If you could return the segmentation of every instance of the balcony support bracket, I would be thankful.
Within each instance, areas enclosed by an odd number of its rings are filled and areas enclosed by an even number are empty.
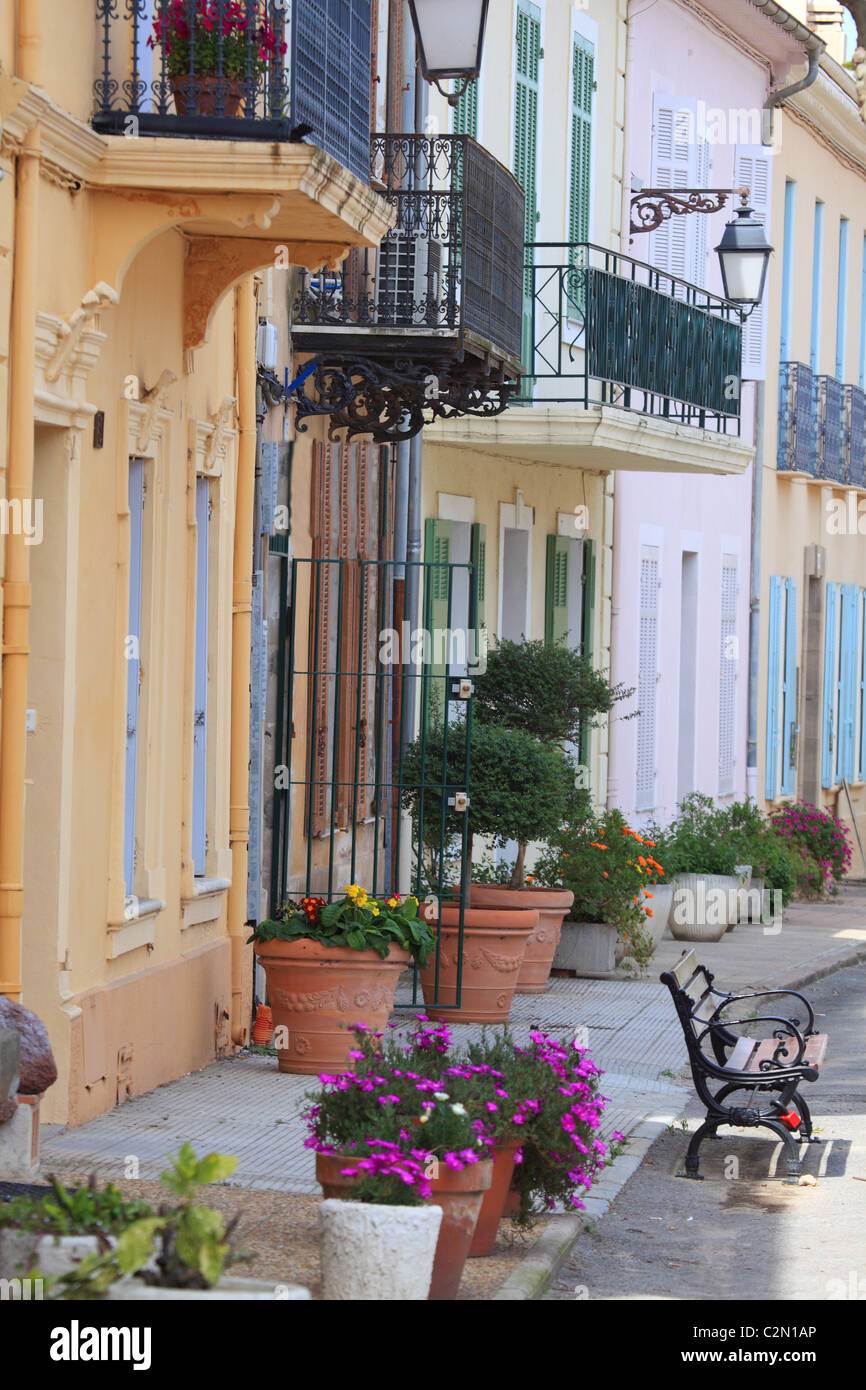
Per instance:
[[[401,358],[386,361],[360,357],[340,360],[317,358],[289,395],[296,408],[296,426],[299,431],[307,430],[309,416],[330,415],[329,438],[336,439],[338,430],[345,430],[347,439],[355,435],[370,435],[376,442],[387,443],[410,438],[435,419],[450,419],[466,415],[489,417],[502,413],[519,388],[519,382],[507,379],[503,370],[489,371],[477,359],[420,361]]]

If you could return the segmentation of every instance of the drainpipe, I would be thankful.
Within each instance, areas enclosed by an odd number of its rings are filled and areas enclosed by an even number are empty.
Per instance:
[[[410,623],[417,623],[419,616],[420,564],[422,557],[422,482],[423,430],[409,440],[407,515],[405,613]],[[416,64],[415,43],[407,43],[406,72],[410,90],[407,94],[407,106],[416,135],[424,135],[428,106],[428,87]],[[414,721],[406,719],[403,737],[408,744],[415,736]],[[414,34],[410,22],[409,33]]]
[[[257,433],[256,364],[257,309],[253,277],[249,276],[237,290],[237,365],[239,438],[234,530],[231,689],[230,806],[229,833],[232,869],[227,908],[227,925],[231,946],[231,1041],[240,1046],[249,1041],[249,1021],[243,1010],[248,863],[249,815],[250,708],[253,533]]]
[[[765,381],[755,382],[756,392],[755,421],[755,455],[753,465],[751,518],[751,537],[748,698],[747,731],[746,789],[748,799],[757,800],[758,700],[758,679],[760,635],[762,496],[763,464],[765,429]]]
[[[22,529],[18,535],[10,530],[6,538],[3,584],[2,717],[0,724],[0,993],[16,1000],[21,997],[26,716],[30,609],[29,552]],[[39,168],[41,153],[41,132],[37,124],[27,132],[16,160],[16,196],[14,218],[14,271],[10,331],[9,445],[6,492],[10,501],[32,498],[34,471],[35,316],[36,312]],[[20,79],[36,87],[42,86],[40,0],[18,0],[17,68]]]
[[[811,86],[817,78],[820,67],[820,60],[826,48],[826,42],[791,15],[775,0],[751,0],[752,4],[781,29],[793,35],[806,51],[808,62],[808,69],[805,77],[787,87],[771,92],[766,100],[764,110],[765,115],[764,144],[772,143],[773,125],[773,110],[789,98]]]

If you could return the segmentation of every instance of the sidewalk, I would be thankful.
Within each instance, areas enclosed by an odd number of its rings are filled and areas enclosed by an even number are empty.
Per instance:
[[[255,1267],[261,1277],[316,1279],[314,1155],[302,1146],[306,1131],[300,1118],[305,1093],[316,1085],[315,1078],[279,1074],[272,1056],[241,1054],[141,1096],[73,1130],[43,1127],[42,1171],[80,1177],[92,1172],[148,1197],[169,1156],[186,1140],[199,1152],[217,1151],[237,1155],[240,1164],[219,1205],[228,1211],[242,1205],[248,1215],[279,1213],[284,1226],[280,1247]],[[668,992],[657,979],[687,948],[686,943],[664,940],[643,980],[553,979],[545,996],[517,996],[510,1020],[516,1037],[525,1039],[532,1026],[566,1038],[580,1025],[587,1027],[590,1053],[604,1071],[601,1090],[611,1100],[604,1117],[603,1134],[617,1129],[635,1140],[593,1192],[591,1210],[600,1216],[639,1163],[642,1150],[686,1108],[689,1083],[677,1080],[687,1056]],[[739,925],[720,942],[697,948],[722,987],[735,988],[816,978],[859,954],[866,959],[866,888],[852,889],[843,904],[792,907],[779,934],[766,934],[760,925]],[[504,1223],[494,1258],[470,1262],[460,1297],[534,1297],[545,1282],[519,1274],[520,1252]],[[582,1226],[573,1216],[553,1215],[525,1264],[541,1264],[550,1276]],[[451,1025],[455,1043],[481,1034],[476,1025]],[[399,994],[396,1023],[412,1017],[411,997]],[[134,1158],[139,1182],[122,1182]],[[304,1249],[293,1262],[291,1244],[297,1237]]]

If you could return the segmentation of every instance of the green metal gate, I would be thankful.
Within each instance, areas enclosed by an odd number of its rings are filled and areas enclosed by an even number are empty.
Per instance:
[[[359,558],[291,558],[286,555],[282,566],[278,647],[270,900],[271,912],[286,899],[310,894],[339,900],[348,884],[359,882],[374,897],[415,894],[439,924],[444,904],[459,909],[457,987],[453,1003],[439,1005],[439,937],[437,933],[435,996],[427,1004],[459,1007],[463,952],[473,689],[467,628],[475,630],[477,610],[476,564],[433,559],[414,562]],[[419,629],[405,614],[406,574],[416,568],[423,623]],[[398,1004],[417,1004],[420,985],[415,971],[411,1001],[402,994]]]

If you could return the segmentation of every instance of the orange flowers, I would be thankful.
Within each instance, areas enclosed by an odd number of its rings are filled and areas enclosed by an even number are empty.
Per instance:
[[[590,846],[602,850],[607,850],[608,846],[603,844],[599,842],[590,842]]]

